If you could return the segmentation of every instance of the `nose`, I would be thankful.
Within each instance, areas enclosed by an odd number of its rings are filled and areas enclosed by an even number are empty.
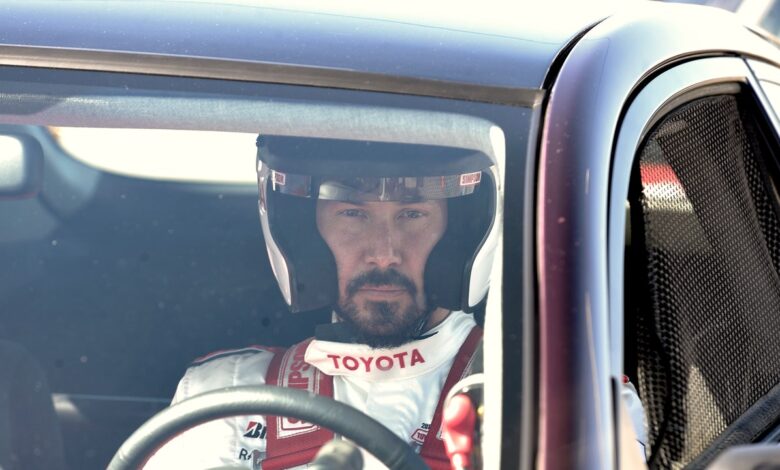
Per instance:
[[[370,265],[383,270],[391,267],[400,265],[402,260],[399,240],[400,238],[389,224],[380,224],[369,236],[368,244],[366,252],[366,257],[365,261]]]

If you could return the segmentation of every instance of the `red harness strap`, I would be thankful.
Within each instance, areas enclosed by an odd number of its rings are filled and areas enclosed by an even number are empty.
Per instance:
[[[420,452],[420,456],[432,470],[450,470],[451,466],[449,458],[446,453],[444,443],[441,438],[443,406],[447,393],[458,381],[470,374],[474,353],[482,337],[482,329],[476,325],[469,334],[458,352],[442,389],[432,421]]]
[[[335,437],[332,432],[324,428],[289,418],[267,416],[266,456],[262,463],[263,470],[279,470],[307,464],[311,462],[320,448]],[[450,470],[450,465],[441,436],[441,422],[442,410],[447,392],[461,379],[470,373],[473,356],[482,335],[481,327],[474,326],[456,355],[452,366],[443,386],[431,425],[421,448],[420,455],[429,467],[434,470]],[[321,372],[304,361],[304,355],[311,338],[291,348],[283,354],[276,354],[269,366],[266,383],[272,385],[301,388],[333,399],[333,377]]]
[[[262,463],[262,469],[267,470],[285,469],[311,462],[320,448],[326,443],[334,438],[333,431],[292,418],[267,416],[266,456]],[[276,354],[270,363],[266,379],[266,384],[301,389],[333,398],[333,378],[321,372],[304,361],[305,352],[311,340],[311,338],[289,349],[283,354]]]

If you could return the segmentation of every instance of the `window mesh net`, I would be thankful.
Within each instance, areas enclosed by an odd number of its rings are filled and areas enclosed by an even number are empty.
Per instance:
[[[732,94],[698,99],[677,109],[655,127],[639,154],[638,183],[632,191],[632,207],[640,211],[633,216],[642,229],[634,229],[634,248],[639,250],[643,273],[635,282],[644,287],[628,291],[629,301],[638,306],[636,341],[639,390],[648,414],[649,436],[648,458],[655,468],[699,467],[705,463],[702,457],[719,445],[717,439],[780,381],[780,223],[773,190],[765,168],[763,147],[751,113]],[[751,441],[773,424],[777,411],[754,418],[750,431],[728,444]]]

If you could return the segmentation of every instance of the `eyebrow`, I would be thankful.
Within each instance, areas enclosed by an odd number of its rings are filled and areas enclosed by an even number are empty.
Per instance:
[[[365,206],[365,201],[334,201],[334,202],[346,204],[351,205],[361,206]]]

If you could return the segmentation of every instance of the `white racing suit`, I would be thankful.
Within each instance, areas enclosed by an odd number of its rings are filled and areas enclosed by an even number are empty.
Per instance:
[[[444,321],[418,339],[402,346],[390,349],[373,349],[365,345],[325,341],[314,339],[299,350],[303,358],[291,356],[292,370],[300,370],[304,363],[331,377],[333,397],[374,418],[419,451],[431,426],[443,387],[457,354],[475,324],[472,315],[453,311]],[[148,462],[144,469],[205,469],[227,465],[242,466],[251,469],[260,469],[266,454],[269,430],[264,416],[256,415],[222,419],[203,424],[182,433],[162,447]],[[225,387],[264,384],[273,357],[278,356],[279,350],[258,346],[213,353],[197,360],[191,365],[180,382],[172,403],[209,391]],[[628,406],[638,436],[644,436],[643,411],[632,385],[627,384],[621,394]],[[369,453],[363,451],[364,469],[382,469],[387,468]],[[289,382],[278,382],[295,388],[300,375],[293,372]],[[299,426],[308,424],[292,421],[285,421],[292,433]],[[273,432],[283,433],[283,424]]]

